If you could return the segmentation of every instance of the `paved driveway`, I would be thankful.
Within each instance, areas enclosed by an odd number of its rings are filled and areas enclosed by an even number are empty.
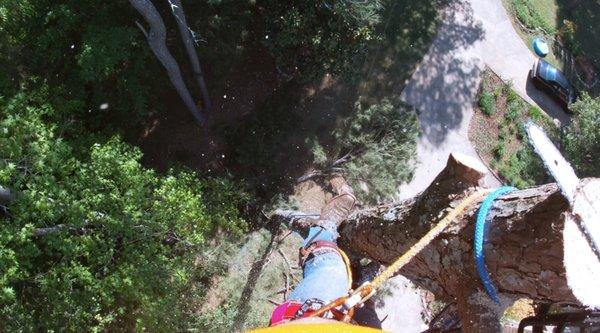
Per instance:
[[[425,189],[443,168],[451,152],[458,152],[478,158],[477,154],[468,139],[468,127],[473,114],[473,107],[483,71],[486,65],[499,75],[504,81],[512,81],[514,90],[531,104],[536,104],[550,115],[564,123],[568,122],[568,117],[557,103],[541,92],[532,87],[528,79],[529,69],[536,58],[514,30],[509,17],[500,0],[455,0],[445,9],[441,27],[427,54],[411,78],[402,94],[402,99],[414,106],[420,111],[419,118],[422,129],[422,135],[417,143],[418,165],[414,178],[410,183],[400,186],[400,199],[412,197]],[[485,179],[489,186],[496,186],[500,183],[491,174]]]
[[[456,0],[445,10],[441,26],[427,54],[411,78],[402,94],[402,99],[420,110],[419,118],[422,129],[422,135],[417,143],[418,165],[412,181],[400,187],[400,199],[410,198],[424,190],[444,167],[450,153],[458,152],[480,159],[468,139],[468,130],[478,89],[481,81],[481,75],[486,65],[499,75],[504,81],[512,81],[514,90],[529,103],[536,104],[550,115],[564,122],[568,122],[568,118],[558,105],[542,93],[532,88],[528,78],[528,72],[535,58],[533,54],[516,33],[500,0]],[[409,280],[397,285],[381,307],[376,310],[381,318],[388,318],[383,324],[384,329],[394,332],[420,332],[424,324],[421,320],[422,303]],[[489,186],[497,186],[501,184],[490,173],[485,179]],[[407,304],[399,314],[396,310],[400,304]]]

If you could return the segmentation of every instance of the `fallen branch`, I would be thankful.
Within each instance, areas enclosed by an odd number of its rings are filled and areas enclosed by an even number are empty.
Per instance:
[[[149,26],[148,32],[136,21],[137,26],[141,29],[146,38],[151,50],[166,70],[170,80],[183,102],[199,124],[203,125],[205,122],[205,118],[201,111],[196,104],[183,80],[179,66],[177,62],[166,46],[166,38],[167,32],[162,18],[150,0],[129,0],[130,4],[142,15]]]
[[[320,170],[314,170],[298,178],[295,182],[300,183],[316,178],[320,177],[324,177],[336,173],[343,173],[343,169],[338,166],[342,165],[352,158],[352,151],[350,151],[327,167]]]
[[[285,254],[281,249],[278,249],[278,253],[283,257],[285,264],[287,267],[293,280],[294,280],[296,284],[299,281],[293,276],[293,272],[292,267],[289,261],[289,260]]]
[[[271,299],[266,299],[267,301],[276,306],[278,306],[282,304],[279,302],[277,302]]]
[[[176,19],[179,30],[193,71],[194,75],[202,96],[202,101],[207,112],[211,112],[212,106],[208,91],[202,71],[198,55],[194,45],[194,38],[195,33],[190,29],[186,21],[184,10],[180,0],[168,0],[171,8],[172,13]]]

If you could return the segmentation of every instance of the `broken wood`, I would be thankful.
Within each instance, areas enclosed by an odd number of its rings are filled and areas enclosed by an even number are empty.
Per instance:
[[[476,272],[472,247],[475,216],[480,204],[470,208],[402,270],[402,274],[418,285],[433,292],[438,298],[457,303],[465,332],[491,332],[500,330],[500,318],[504,309],[520,296],[540,301],[581,303],[574,293],[575,287],[568,282],[565,267],[569,259],[564,253],[565,212],[569,211],[569,206],[554,183],[532,188],[513,192],[496,200],[489,216],[491,220],[487,243],[484,247],[486,263],[493,282],[499,291],[502,305],[497,305],[486,295]],[[400,256],[414,244],[467,195],[483,184],[483,177],[487,171],[481,163],[464,155],[451,154],[446,167],[423,193],[414,198],[397,203],[380,205],[354,212],[340,229],[339,245],[359,256],[366,257],[387,265]],[[588,295],[600,295],[600,288],[595,285],[585,285]],[[291,212],[286,212],[279,217],[288,216],[288,221],[296,220]],[[584,262],[591,262],[595,257],[579,258]],[[598,190],[600,186],[595,182],[593,186]],[[301,219],[304,223],[309,224],[308,219]]]

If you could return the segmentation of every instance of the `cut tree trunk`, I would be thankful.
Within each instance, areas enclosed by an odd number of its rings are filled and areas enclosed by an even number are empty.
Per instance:
[[[437,297],[457,304],[465,332],[491,332],[500,331],[500,315],[516,298],[525,297],[542,301],[582,303],[573,293],[574,286],[568,283],[565,268],[565,250],[563,246],[563,231],[569,206],[554,183],[507,194],[496,200],[491,210],[487,243],[484,247],[486,264],[494,284],[499,290],[502,305],[496,305],[485,293],[475,269],[473,250],[474,221],[479,204],[470,208],[405,267],[400,272],[418,285],[432,291]],[[385,265],[391,263],[406,251],[466,196],[478,187],[487,171],[480,162],[458,154],[451,154],[446,167],[425,191],[417,197],[399,203],[387,204],[354,212],[340,229],[340,246],[359,256],[370,258]],[[578,260],[589,265],[600,265],[595,257],[587,255]],[[586,285],[588,294],[600,295],[600,285]],[[309,220],[296,220],[292,225],[306,225]],[[290,216],[288,212],[279,216],[289,221]]]
[[[150,28],[147,32],[139,23],[138,25],[146,37],[152,51],[165,68],[171,82],[182,100],[188,109],[192,114],[198,123],[205,124],[205,119],[201,111],[195,103],[182,77],[180,69],[175,59],[166,46],[166,28],[160,15],[150,0],[128,0],[131,4],[144,18]]]
[[[185,17],[185,13],[182,4],[180,0],[168,0],[173,14],[177,22],[179,31],[187,53],[197,83],[200,90],[205,111],[210,112],[212,108],[212,105],[203,74],[193,38]]]

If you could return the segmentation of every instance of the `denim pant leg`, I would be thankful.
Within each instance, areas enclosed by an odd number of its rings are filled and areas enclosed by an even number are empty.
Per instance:
[[[290,295],[289,299],[303,303],[308,299],[315,298],[327,303],[347,294],[348,290],[348,275],[346,269],[345,263],[338,253],[330,252],[315,256],[306,262],[303,268],[303,278]],[[313,242],[318,241],[336,241],[332,233],[319,227],[312,227],[307,238],[305,240],[303,246],[309,245],[307,241]]]

